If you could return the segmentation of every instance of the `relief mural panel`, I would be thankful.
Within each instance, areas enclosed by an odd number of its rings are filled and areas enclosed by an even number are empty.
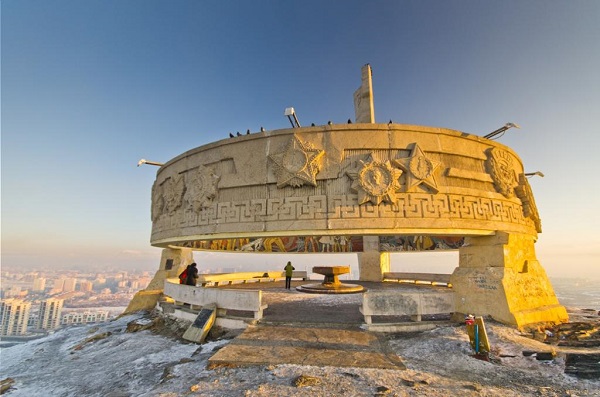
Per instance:
[[[528,181],[516,178],[519,163],[510,152],[497,147],[482,146],[482,153],[467,160],[465,152],[457,154],[458,162],[452,163],[452,153],[425,152],[419,142],[409,141],[404,147],[355,149],[340,147],[327,147],[327,139],[318,138],[321,148],[311,141],[311,135],[293,132],[289,137],[279,136],[280,148],[269,154],[266,166],[276,177],[276,183],[257,185],[245,180],[245,186],[227,186],[226,201],[219,193],[220,176],[214,166],[197,165],[193,168],[168,176],[154,184],[151,212],[153,223],[153,240],[176,236],[181,227],[195,235],[244,232],[244,226],[248,230],[263,230],[275,234],[278,228],[290,229],[296,221],[303,221],[302,227],[306,227],[310,221],[315,221],[314,227],[364,229],[366,220],[376,220],[371,228],[409,227],[446,228],[452,227],[527,231],[542,229]],[[449,178],[464,180],[473,179],[478,187],[486,186],[486,190],[448,186],[443,183]],[[338,173],[328,171],[318,178],[324,164],[335,164]],[[236,155],[226,152],[231,170],[235,170]],[[338,161],[325,160],[329,152],[343,155]],[[316,221],[336,221],[330,225]],[[461,169],[456,166],[467,166],[471,169]],[[437,219],[442,223],[431,223]]]
[[[332,253],[355,252],[361,252],[363,248],[362,236],[333,236],[325,235],[323,236],[305,236],[261,237],[205,240],[189,241],[178,244],[178,246],[196,249],[209,250],[252,252],[279,252]]]

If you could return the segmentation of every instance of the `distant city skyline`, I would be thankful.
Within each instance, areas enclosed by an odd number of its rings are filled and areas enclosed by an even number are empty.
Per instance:
[[[105,321],[117,315],[121,314],[135,293],[147,287],[152,278],[152,271],[134,272],[121,271],[111,272],[79,272],[71,270],[67,272],[50,269],[43,269],[36,271],[26,271],[3,266],[0,287],[0,335],[30,335],[70,325]]]
[[[302,124],[344,123],[354,115],[352,94],[360,83],[360,67],[369,62],[373,69],[375,121],[443,127],[483,136],[510,121],[520,125],[497,140],[513,149],[522,159],[526,172],[542,171],[546,176],[530,178],[543,226],[535,252],[550,276],[600,276],[600,240],[594,226],[600,223],[600,215],[596,209],[600,112],[600,2],[538,1],[471,2],[347,1],[342,8],[338,3],[306,2],[126,1],[109,0],[36,2],[8,0],[1,3],[2,35],[2,186],[2,266],[33,267],[158,269],[161,249],[150,246],[150,194],[157,168],[136,166],[141,157],[161,163],[195,147],[228,138],[229,133],[289,128],[284,109],[293,105]],[[194,253],[197,263],[227,267],[251,261],[258,266],[277,266],[282,256],[226,256],[216,253]],[[431,259],[411,253],[394,257],[398,267],[409,262],[427,269],[457,258]],[[330,255],[305,258],[304,254],[291,258],[304,264],[353,260]]]

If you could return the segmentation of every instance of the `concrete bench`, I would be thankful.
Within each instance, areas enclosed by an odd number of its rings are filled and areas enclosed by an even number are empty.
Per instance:
[[[412,283],[424,283],[434,285],[443,285],[451,287],[450,280],[451,274],[420,273],[397,272],[385,272],[383,276],[383,281],[392,281]]]
[[[204,287],[213,286],[230,285],[234,283],[265,282],[270,282],[285,279],[285,271],[269,271],[265,272],[243,272],[233,273],[211,274],[200,274],[196,283]],[[307,271],[294,271],[292,277],[294,279],[298,279],[307,280]]]
[[[366,324],[372,324],[372,316],[399,316],[410,315],[412,321],[421,321],[422,315],[455,313],[454,293],[448,289],[443,291],[404,292],[396,291],[368,291],[363,294],[363,302],[360,311],[363,315]]]
[[[258,290],[240,290],[209,288],[198,287],[179,284],[177,279],[169,279],[165,281],[164,290],[164,294],[172,298],[175,302],[179,302],[189,304],[191,309],[198,307],[203,307],[212,303],[216,304],[217,308],[217,316],[224,316],[228,310],[253,312],[253,316],[255,320],[260,320],[263,316],[263,311],[269,306],[262,303],[262,291]]]

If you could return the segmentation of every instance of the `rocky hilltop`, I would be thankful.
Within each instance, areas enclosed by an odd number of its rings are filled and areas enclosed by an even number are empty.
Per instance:
[[[406,369],[386,369],[319,365],[273,364],[246,366],[228,366],[209,365],[208,359],[240,333],[214,329],[204,345],[188,344],[180,338],[189,323],[152,313],[129,315],[98,326],[83,326],[64,329],[44,338],[2,350],[2,378],[10,377],[15,381],[5,393],[11,396],[194,396],[302,396],[309,395],[338,396],[449,396],[600,396],[600,382],[597,371],[600,348],[597,343],[599,322],[597,312],[571,311],[572,324],[553,329],[535,329],[528,332],[521,332],[490,321],[486,327],[492,350],[488,361],[475,358],[463,325],[445,325],[430,331],[410,334],[386,334],[381,339],[388,354],[396,354]],[[580,357],[592,358],[588,363]],[[579,357],[575,362],[569,357]]]

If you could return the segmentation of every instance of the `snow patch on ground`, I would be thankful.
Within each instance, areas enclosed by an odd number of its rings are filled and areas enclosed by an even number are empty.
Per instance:
[[[482,361],[471,357],[472,352],[463,326],[449,326],[422,333],[389,335],[388,345],[407,366],[406,370],[391,370],[283,365],[207,369],[208,358],[228,340],[212,341],[201,346],[154,334],[147,330],[134,333],[126,332],[127,324],[133,320],[140,321],[142,316],[133,314],[105,324],[67,328],[47,337],[1,350],[2,377],[12,377],[17,383],[7,395],[11,397],[84,396],[122,396],[167,397],[184,395],[199,396],[372,396],[387,391],[387,396],[418,396],[445,397],[456,395],[471,396],[600,396],[600,381],[581,380],[564,374],[564,361],[559,358],[548,364],[522,355],[522,351],[534,345],[538,350],[549,346],[522,337],[515,330],[496,324],[487,324],[488,334],[494,355],[501,358],[495,363]],[[318,384],[299,388],[292,383],[300,375],[316,377]],[[334,304],[340,297],[319,296],[315,297],[307,298]],[[290,299],[305,299],[306,294],[280,293]],[[84,343],[89,338],[103,334],[103,338]],[[353,294],[342,299],[357,299]]]

